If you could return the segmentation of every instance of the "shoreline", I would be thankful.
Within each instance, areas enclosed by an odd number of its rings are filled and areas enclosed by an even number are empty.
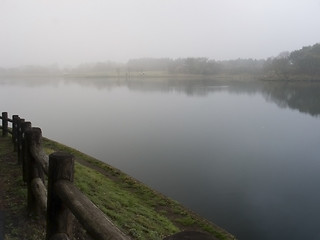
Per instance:
[[[174,200],[169,198],[130,176],[120,170],[113,167],[108,164],[103,162],[77,150],[49,139],[43,137],[43,146],[48,151],[65,151],[74,155],[77,163],[75,176],[77,176],[77,172],[81,172],[83,174],[82,170],[77,169],[81,165],[90,169],[116,183],[118,188],[129,192],[130,195],[134,195],[134,198],[137,198],[137,203],[130,199],[132,205],[142,204],[144,208],[152,208],[155,215],[163,215],[159,218],[167,218],[179,231],[174,230],[169,234],[171,234],[181,231],[193,230],[208,233],[218,239],[230,240],[236,238],[225,230],[184,206],[180,203]],[[100,205],[107,200],[103,199],[97,199],[91,196],[99,193],[92,194],[81,187],[79,181],[83,181],[84,179],[75,177],[76,186],[81,190],[103,211],[109,216],[114,214],[104,210],[104,207]],[[119,225],[126,233],[130,235],[130,231],[125,225],[129,224],[124,222],[124,225]],[[151,218],[147,221],[153,221],[157,216],[150,215]],[[144,239],[148,240],[148,237],[138,236],[140,237],[135,239]],[[140,212],[140,209],[134,209],[134,211]],[[161,234],[161,238],[167,236]],[[122,191],[120,195],[125,195]],[[117,223],[118,220],[112,219]],[[95,174],[93,171],[89,174]]]
[[[0,79],[11,78],[16,79],[43,78],[52,79],[56,78],[67,79],[102,79],[109,80],[107,79],[132,80],[146,80],[161,79],[184,80],[201,80],[224,81],[275,81],[280,82],[293,81],[313,81],[317,82],[320,81],[320,76],[314,75],[282,75],[259,73],[252,74],[250,73],[230,73],[208,74],[196,74],[174,73],[163,72],[149,71],[144,72],[132,72],[129,74],[123,74],[125,73],[118,74],[110,72],[97,72],[75,73],[69,73],[65,74],[61,73],[53,74],[5,74],[0,75]]]

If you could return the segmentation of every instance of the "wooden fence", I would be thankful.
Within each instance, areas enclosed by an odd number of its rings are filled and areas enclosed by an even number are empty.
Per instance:
[[[29,212],[39,214],[46,213],[47,225],[46,240],[65,240],[72,239],[73,218],[72,214],[76,217],[92,238],[98,240],[128,240],[130,238],[120,231],[103,212],[99,209],[73,184],[74,168],[74,158],[71,154],[63,152],[56,152],[47,156],[42,147],[42,133],[40,128],[32,127],[30,122],[28,122],[16,115],[9,119],[7,112],[2,112],[1,118],[2,120],[2,135],[7,137],[10,132],[15,150],[18,154],[18,163],[22,163],[22,171],[23,179],[27,184],[27,206]],[[45,175],[49,176],[48,177],[47,189]],[[12,123],[12,128],[8,127],[8,123]]]
[[[73,184],[74,168],[74,158],[71,154],[63,152],[56,152],[47,156],[42,147],[42,132],[40,128],[32,127],[31,122],[26,121],[17,115],[13,115],[12,119],[8,118],[8,112],[2,112],[0,119],[2,119],[2,135],[7,136],[11,133],[14,150],[18,155],[18,163],[22,165],[22,169],[23,181],[27,183],[27,206],[29,213],[33,213],[38,215],[45,214],[47,222],[46,240],[67,240],[72,239],[73,214],[91,237],[96,240],[130,240],[130,238],[120,231],[104,213],[99,209]],[[187,231],[168,236],[163,240],[182,240],[186,239],[193,240],[215,240],[205,233],[192,231]],[[8,127],[9,123],[13,124],[11,128]]]

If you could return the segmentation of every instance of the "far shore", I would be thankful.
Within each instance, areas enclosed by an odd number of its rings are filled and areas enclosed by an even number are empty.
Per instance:
[[[114,72],[94,72],[72,73],[56,73],[52,74],[42,73],[23,73],[1,74],[0,79],[17,78],[21,79],[22,78],[28,79],[29,78],[59,78],[68,79],[72,78],[87,79],[93,78],[106,79],[124,79],[128,80],[133,79],[142,79],[144,80],[161,79],[188,80],[202,80],[225,81],[283,81],[320,81],[320,76],[314,75],[296,75],[270,74],[254,73],[256,74],[244,73],[224,73],[205,75],[207,74],[196,74],[174,73],[170,73],[165,71],[161,72],[157,71],[147,71],[143,72],[137,71],[133,71],[129,73],[123,72],[118,73]]]

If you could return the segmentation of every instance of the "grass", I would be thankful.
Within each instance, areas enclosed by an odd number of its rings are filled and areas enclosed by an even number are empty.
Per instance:
[[[136,239],[161,239],[164,235],[173,233],[178,231],[179,229],[175,226],[166,218],[162,215],[156,212],[155,209],[151,208],[138,196],[133,194],[125,188],[119,188],[118,184],[101,174],[93,170],[76,163],[75,172],[75,182],[77,186],[82,192],[86,193],[89,198],[107,215],[119,226],[120,226],[129,234]]]

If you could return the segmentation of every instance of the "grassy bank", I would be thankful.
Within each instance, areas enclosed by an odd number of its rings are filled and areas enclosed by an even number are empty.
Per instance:
[[[268,81],[273,81],[286,82],[290,81],[295,82],[301,82],[299,81],[306,82],[310,81],[313,82],[320,82],[320,76],[316,75],[298,74],[265,74],[267,75],[262,75],[258,78],[259,80]]]
[[[219,239],[235,239],[232,235],[217,226],[185,208],[178,203],[149,188],[136,180],[116,169],[100,161],[71,148],[50,140],[43,138],[43,145],[47,153],[49,154],[55,151],[65,151],[73,154],[76,158],[75,171],[75,183],[79,189],[83,192],[107,215],[114,221],[114,223],[133,239],[142,239],[154,240],[161,239],[165,236],[184,230],[195,230],[207,232]],[[15,188],[10,192],[18,194],[18,198],[22,199],[15,208],[19,208],[20,213],[25,207],[26,191],[21,179],[19,167],[12,164],[7,166],[18,168],[15,179]],[[12,147],[10,141],[5,141],[3,137],[0,142],[0,149],[1,153],[0,158],[12,153]],[[32,238],[25,237],[25,239],[37,239],[37,236],[43,236],[44,232],[37,225],[36,232],[38,235]],[[15,236],[9,228],[7,227],[8,236]],[[20,227],[14,228],[16,232],[23,232]],[[13,221],[6,226],[13,226],[15,223]],[[6,169],[1,175],[2,179],[5,175]],[[8,238],[6,240],[20,238]],[[6,152],[1,150],[6,148]]]
[[[204,80],[202,79],[211,80],[221,80],[226,81],[231,80],[235,81],[250,80],[255,80],[261,76],[257,74],[243,73],[238,73],[234,74],[232,73],[210,74],[203,74],[181,73],[172,73],[165,71],[154,71],[134,72],[134,71],[129,74],[124,73],[116,74],[108,72],[98,72],[76,73],[72,73],[63,75],[63,78],[67,79],[70,78],[92,78],[115,79],[124,79],[128,80],[133,79],[145,79],[149,80],[156,79],[163,79],[186,80]]]
[[[49,153],[55,151],[66,151],[72,153],[75,157],[77,161],[75,168],[75,184],[104,212],[125,232],[130,235],[133,239],[162,239],[163,237],[183,230],[190,229],[208,232],[219,239],[234,239],[233,236],[222,229],[185,208],[180,204],[151,189],[134,179],[120,171],[106,164],[80,152],[48,139],[44,139],[44,146]]]

